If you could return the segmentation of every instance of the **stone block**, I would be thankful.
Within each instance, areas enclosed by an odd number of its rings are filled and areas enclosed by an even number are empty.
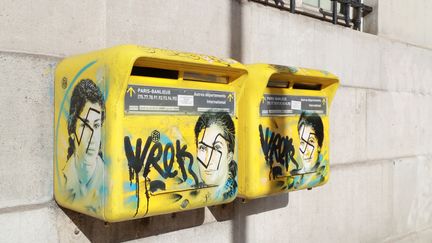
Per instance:
[[[386,92],[370,90],[367,93],[367,134],[366,141],[367,145],[368,159],[394,158],[412,156],[418,154],[424,154],[431,150],[429,143],[429,136],[432,129],[428,129],[429,125],[432,120],[431,112],[432,106],[432,100],[430,96],[410,93]]]
[[[280,242],[288,240],[293,242],[377,242],[389,236],[392,230],[391,226],[392,218],[392,176],[393,170],[391,161],[378,161],[380,162],[337,166],[332,168],[329,183],[321,187],[315,188],[310,191],[305,190],[289,193],[289,206],[265,212],[249,214],[247,204],[238,213],[241,217],[245,217],[245,225],[243,229],[248,236],[247,242]],[[237,234],[242,232],[237,230]]]
[[[119,1],[107,0],[106,7],[106,45],[110,46],[129,43],[154,47],[172,49],[180,51],[186,51],[226,57],[230,56],[230,36],[231,16],[230,1],[213,1],[209,0],[199,1],[186,0],[179,4],[169,1],[153,1],[149,0],[143,1],[136,0],[128,1]]]
[[[0,151],[0,176],[3,180],[0,184],[0,208],[47,202],[52,198],[52,187],[53,125],[53,70],[57,59],[41,56],[5,53],[0,53],[0,65],[3,69],[0,73],[0,106],[2,121],[0,131],[2,135]]]
[[[82,1],[78,4],[75,2],[68,2],[49,0],[35,2],[22,0],[3,0],[0,9],[0,27],[2,34],[0,37],[0,50],[7,51],[13,51],[52,55],[61,56],[85,52],[96,49],[99,49],[105,46],[105,20],[106,16],[105,5],[105,0],[89,1]]]
[[[365,161],[367,157],[366,144],[366,90],[362,89],[352,88],[340,87],[337,92],[330,109],[330,162],[332,165],[345,163],[349,163],[361,161]]]
[[[3,227],[0,227],[0,242],[30,242],[28,241],[37,242],[58,242],[58,238],[53,210],[48,207],[43,207],[30,209],[20,208],[18,211],[5,213],[0,213],[0,223]]]
[[[402,235],[432,226],[432,179],[430,176],[432,172],[432,156],[418,156],[404,159],[398,159],[394,160],[394,199],[393,197],[394,231],[393,235]]]

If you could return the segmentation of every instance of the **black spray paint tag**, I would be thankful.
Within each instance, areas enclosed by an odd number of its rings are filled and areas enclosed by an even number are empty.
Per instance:
[[[207,111],[220,112],[226,112],[231,115],[235,115],[235,92],[231,92],[207,90],[186,89],[182,89],[166,87],[162,87],[135,85],[128,85],[125,96],[125,114],[176,114],[180,115],[189,114],[199,114]]]
[[[316,113],[320,115],[326,115],[327,109],[327,97],[303,96],[279,95],[268,94],[264,94],[261,101],[260,106],[260,116],[285,116],[298,115],[303,112],[307,112]]]

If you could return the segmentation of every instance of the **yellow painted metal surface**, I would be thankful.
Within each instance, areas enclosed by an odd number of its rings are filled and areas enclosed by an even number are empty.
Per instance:
[[[327,182],[329,175],[329,111],[331,102],[339,84],[337,77],[325,71],[302,68],[263,64],[247,65],[249,75],[245,87],[245,97],[241,100],[239,113],[241,134],[240,135],[239,166],[239,196],[248,199],[257,198],[289,191],[298,190],[315,187]]]
[[[56,201],[64,207],[111,222],[120,221],[220,204],[232,201],[237,196],[238,102],[242,97],[242,85],[246,71],[245,67],[234,60],[168,50],[135,46],[121,46],[64,59],[56,68],[55,81],[55,99],[54,188]]]

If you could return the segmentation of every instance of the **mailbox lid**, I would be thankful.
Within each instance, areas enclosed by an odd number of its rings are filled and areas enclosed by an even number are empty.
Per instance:
[[[256,198],[283,192],[315,187],[323,184],[328,180],[329,170],[329,108],[338,84],[337,77],[327,72],[302,68],[263,64],[247,65],[249,74],[248,80],[245,90],[245,97],[242,101],[242,109],[247,110],[246,119],[241,120],[241,128],[246,130],[240,153],[239,193],[241,197],[250,198]],[[249,148],[246,153],[243,147]]]

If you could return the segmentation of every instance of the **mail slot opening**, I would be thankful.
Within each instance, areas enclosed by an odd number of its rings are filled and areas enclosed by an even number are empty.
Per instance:
[[[274,88],[288,88],[290,83],[286,81],[278,80],[269,80],[268,85],[267,83],[267,87]]]
[[[297,82],[293,84],[293,89],[311,90],[321,90],[322,86],[321,84],[302,83],[297,83]]]
[[[224,84],[227,84],[237,79],[246,72],[245,71],[232,68],[208,66],[181,64],[177,62],[159,62],[154,60],[138,59],[135,63],[131,71],[131,76],[140,77],[146,77],[179,80],[200,82]],[[162,65],[166,66],[163,68],[159,67]]]
[[[289,88],[290,84],[290,83],[287,76],[276,73],[276,74],[271,75],[267,84],[267,87],[272,88]]]
[[[138,66],[134,66],[131,71],[131,75],[136,76],[152,77],[157,78],[174,79],[178,79],[179,75],[179,71],[177,70],[162,69],[158,68],[144,67]]]
[[[188,81],[198,81],[205,82],[218,83],[227,84],[229,79],[227,76],[221,76],[212,74],[196,73],[198,72],[185,71],[183,75],[183,80]]]

